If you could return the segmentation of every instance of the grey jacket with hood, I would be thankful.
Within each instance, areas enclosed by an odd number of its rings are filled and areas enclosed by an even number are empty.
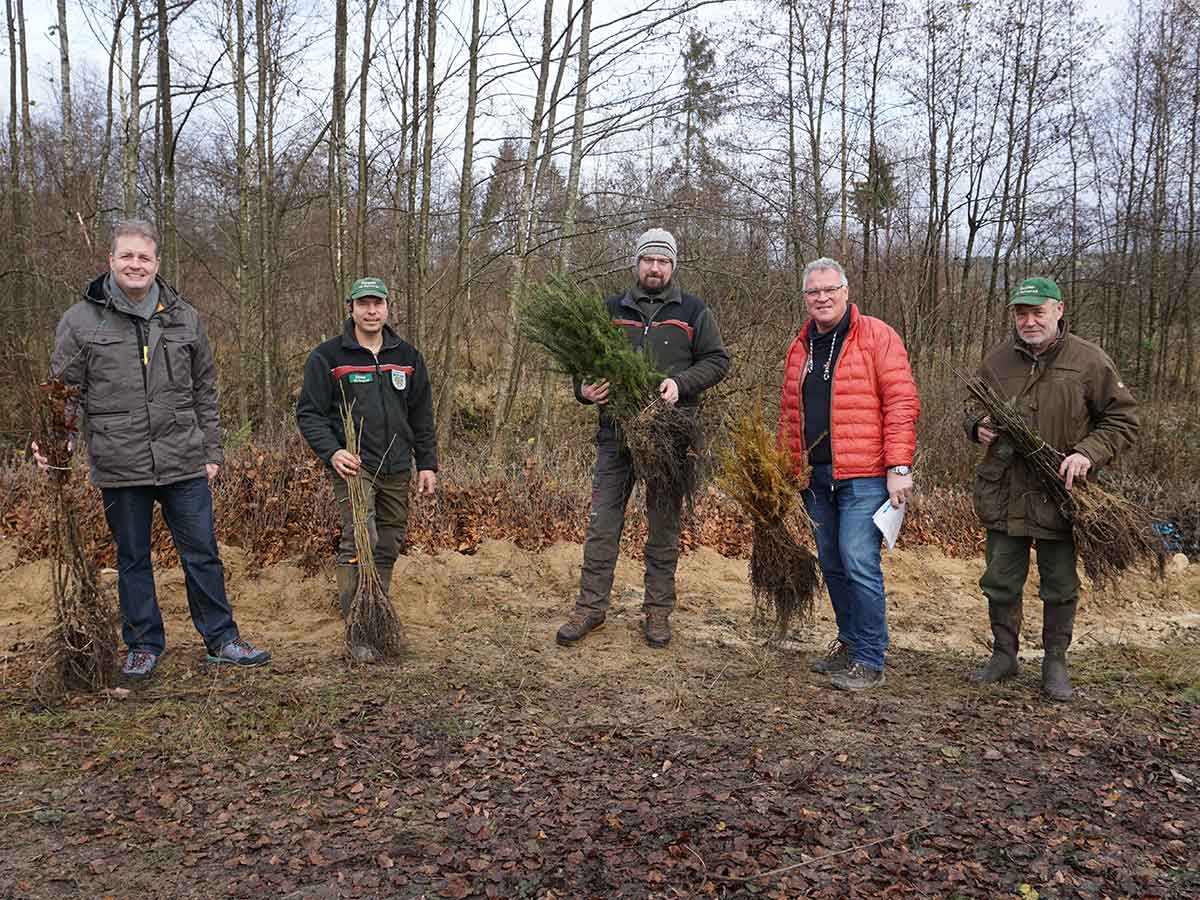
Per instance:
[[[198,311],[159,278],[159,306],[149,320],[137,316],[126,298],[112,295],[106,288],[107,273],[90,282],[82,300],[66,311],[57,327],[51,372],[68,384],[79,386],[82,427],[88,450],[92,483],[99,488],[165,485],[204,475],[206,463],[221,464],[224,456],[220,445],[215,362]]]

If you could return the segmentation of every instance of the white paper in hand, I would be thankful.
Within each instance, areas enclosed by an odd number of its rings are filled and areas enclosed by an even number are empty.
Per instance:
[[[888,549],[893,549],[901,529],[905,514],[906,504],[902,503],[898,508],[893,507],[890,498],[873,514],[873,521],[882,533]]]

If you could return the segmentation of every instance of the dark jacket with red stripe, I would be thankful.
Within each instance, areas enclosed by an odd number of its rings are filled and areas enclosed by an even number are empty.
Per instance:
[[[696,406],[703,391],[719,383],[728,373],[730,360],[711,311],[697,296],[682,292],[673,284],[664,303],[651,320],[647,320],[630,291],[606,298],[605,303],[615,324],[621,327],[635,348],[646,347],[654,367],[674,380],[679,387],[679,406]],[[576,398],[582,403],[590,403],[582,395],[580,382],[575,383]]]
[[[414,457],[418,470],[437,470],[436,441],[430,380],[421,354],[386,325],[383,331],[383,346],[377,356],[356,341],[353,322],[348,319],[343,334],[323,343],[313,350],[305,366],[303,385],[297,404],[297,421],[302,434],[315,453],[328,464],[335,451],[345,448],[345,433],[342,417],[342,401],[350,403],[360,445],[360,456],[368,473],[391,474],[411,470]]]

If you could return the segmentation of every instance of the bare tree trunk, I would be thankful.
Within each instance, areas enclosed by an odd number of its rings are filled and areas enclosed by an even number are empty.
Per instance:
[[[843,0],[841,20],[841,92],[840,123],[841,127],[840,144],[840,199],[841,203],[840,242],[840,258],[843,263],[848,260],[848,146],[847,123],[848,101],[847,95],[849,50],[848,41],[849,0]]]
[[[571,153],[566,192],[563,231],[557,267],[559,274],[565,274],[570,268],[575,234],[583,153],[583,143],[590,63],[590,37],[593,0],[583,0],[578,65],[578,74],[572,131]],[[551,372],[543,376],[542,393],[536,431],[534,457],[540,461],[544,456],[546,423],[548,419],[551,382]],[[547,147],[546,157],[550,154],[551,148]]]
[[[238,255],[235,272],[237,351],[234,363],[239,425],[245,425],[249,420],[249,388],[246,377],[246,357],[248,341],[251,297],[248,259],[250,235],[250,206],[249,153],[247,141],[246,80],[246,28],[244,0],[235,0],[234,8],[235,26],[233,30],[235,41],[231,54],[234,65],[234,86],[237,115],[237,180],[238,202],[237,233]]]
[[[10,79],[8,128],[9,148],[8,158],[9,168],[9,221],[12,235],[20,237],[22,228],[20,162],[21,149],[18,134],[18,111],[20,107],[18,60],[17,29],[13,0],[6,0],[6,20],[8,36],[9,64]]]
[[[544,0],[542,47],[529,142],[526,155],[513,258],[514,270],[509,290],[509,304],[500,369],[500,389],[494,406],[490,437],[490,463],[497,466],[503,457],[501,433],[508,420],[519,377],[520,359],[518,324],[518,311],[523,300],[528,267],[528,245],[534,194],[536,163],[538,158],[551,56],[554,0]]]
[[[268,137],[271,126],[271,119],[268,106],[268,82],[272,64],[270,39],[271,19],[270,0],[255,0],[256,51],[258,70],[256,124],[257,186],[256,198],[258,235],[258,265],[261,359],[260,387],[261,391],[261,415],[264,421],[270,422],[274,409],[274,327],[271,260],[272,254],[272,218],[270,214],[273,192],[273,159],[268,147]]]
[[[30,109],[31,105],[28,83],[28,71],[27,40],[24,7],[24,0],[16,0],[17,24],[19,36],[21,98],[21,143],[24,166],[26,205],[28,214],[24,220],[32,232],[36,185],[32,126]]]
[[[336,327],[344,318],[344,301],[347,296],[346,283],[345,236],[346,232],[347,200],[345,153],[346,91],[347,0],[336,0],[335,23],[333,102],[331,125],[329,133],[328,183],[329,233],[332,288],[331,297],[331,321]]]
[[[178,282],[178,240],[176,230],[175,201],[175,140],[172,104],[171,69],[170,65],[168,15],[166,0],[158,0],[158,96],[162,122],[162,157],[163,177],[162,268],[166,279],[172,283]]]
[[[471,256],[470,228],[473,205],[473,155],[475,139],[475,123],[478,94],[478,65],[481,25],[481,0],[473,0],[471,35],[469,51],[468,95],[464,134],[464,146],[459,195],[454,289],[448,305],[442,356],[443,361],[435,420],[439,431],[439,443],[443,448],[449,444],[452,434],[457,374],[457,346],[460,322],[470,302]]]
[[[423,316],[422,299],[418,293],[419,251],[420,243],[417,202],[418,162],[421,111],[420,98],[420,85],[421,33],[424,26],[424,0],[416,0],[412,26],[411,117],[411,136],[407,190],[406,250],[407,270],[406,275],[407,321],[408,339],[416,346],[420,346],[419,336],[423,329],[421,322]]]
[[[106,111],[104,132],[100,157],[91,204],[90,244],[94,246],[98,239],[101,217],[99,213],[104,207],[105,191],[112,148],[114,114],[113,105],[113,96],[116,62],[121,51],[120,37],[124,18],[128,5],[128,0],[122,0],[115,13],[112,38],[109,48],[106,85]]]
[[[418,224],[416,286],[419,308],[415,331],[411,337],[416,347],[424,349],[426,319],[424,309],[424,294],[426,290],[430,231],[430,212],[431,208],[435,105],[436,101],[435,64],[437,14],[437,0],[428,0],[428,28],[425,53],[426,67],[426,104],[422,153],[421,200]]]
[[[798,180],[798,162],[796,143],[796,98],[794,86],[795,26],[795,17],[794,0],[788,0],[787,88],[788,108],[788,163],[789,185],[789,215],[788,230],[790,239],[797,296],[802,289],[802,277],[804,262],[800,230],[800,202]]]
[[[70,59],[66,7],[66,0],[57,0],[59,49],[60,53],[60,86],[62,113],[62,145],[63,169],[62,200],[66,231],[70,232],[74,226],[73,220],[76,214],[75,186],[75,164],[76,152],[72,104]]]
[[[378,0],[367,0],[364,16],[363,48],[359,79],[359,116],[357,166],[357,182],[355,236],[355,275],[359,277],[368,275],[368,254],[367,227],[369,184],[366,143],[367,127],[368,75],[372,57],[372,24]]]
[[[133,20],[131,40],[131,58],[129,76],[129,101],[124,130],[123,162],[124,214],[127,218],[136,216],[138,211],[137,187],[140,151],[140,79],[143,18],[140,0],[132,0]]]

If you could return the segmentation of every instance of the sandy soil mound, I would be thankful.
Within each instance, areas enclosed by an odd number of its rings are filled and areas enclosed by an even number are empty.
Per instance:
[[[454,552],[403,557],[396,567],[391,593],[412,631],[438,634],[439,638],[464,635],[485,622],[510,620],[533,642],[547,637],[570,606],[576,590],[582,547],[564,542],[538,552],[525,551],[508,542],[486,541],[471,555]],[[977,584],[983,561],[950,558],[929,547],[884,554],[892,645],[914,649],[982,649],[989,638],[985,604]],[[222,547],[232,602],[241,628],[249,637],[273,644],[338,645],[342,626],[335,607],[332,570],[306,579],[297,565],[284,563],[251,573],[244,550]],[[1085,594],[1076,628],[1076,644],[1099,643],[1158,647],[1186,633],[1191,640],[1200,639],[1200,565],[1193,564],[1159,581],[1136,574],[1106,592]],[[703,548],[681,559],[676,627],[694,643],[714,646],[762,641],[751,627],[751,600],[746,578],[746,563]],[[44,633],[50,622],[49,565],[44,561],[16,565],[15,546],[0,542],[0,653],[20,650]],[[598,641],[610,651],[592,658],[618,667],[625,653],[635,650],[642,592],[640,562],[623,559],[618,563],[609,629]],[[158,586],[170,642],[177,646],[196,642],[188,616],[183,573],[178,567],[158,572]],[[1040,642],[1041,614],[1035,566],[1026,597],[1024,653],[1036,654]],[[794,635],[799,645],[817,646],[832,637],[832,617],[827,601],[820,602],[818,621]],[[102,579],[111,586],[116,574],[106,569]]]

